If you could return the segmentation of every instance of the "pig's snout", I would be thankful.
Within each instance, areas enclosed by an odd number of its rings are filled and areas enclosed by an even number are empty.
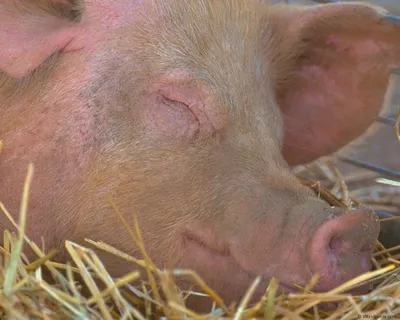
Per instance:
[[[379,234],[379,221],[375,213],[371,210],[361,206],[360,208],[344,213],[338,208],[333,209],[332,215],[324,222],[319,226],[310,240],[308,247],[308,256],[309,266],[312,272],[319,272],[320,278],[315,289],[317,291],[325,291],[330,290],[344,282],[370,270],[370,262],[371,254]],[[364,291],[364,287],[357,291]]]

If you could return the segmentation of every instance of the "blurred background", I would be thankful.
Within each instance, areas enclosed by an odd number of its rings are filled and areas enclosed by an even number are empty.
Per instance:
[[[296,168],[300,174],[310,178],[310,171],[313,179],[331,180],[326,184],[331,190],[335,190],[337,195],[341,197],[341,193],[337,185],[332,187],[336,183],[332,183],[337,177],[337,173],[328,165],[331,164],[338,169],[349,188],[351,196],[369,203],[377,210],[381,210],[385,212],[389,212],[400,216],[400,143],[396,136],[393,123],[391,125],[375,122],[370,132],[342,150],[339,155],[361,161],[380,168],[383,170],[391,170],[398,178],[383,175],[379,173],[375,173],[351,164],[345,163],[336,157],[328,159],[324,159],[306,167]],[[391,85],[387,93],[387,98],[384,106],[381,112],[381,116],[392,119],[392,122],[396,120],[399,110],[400,102],[400,76],[393,74],[391,81]],[[365,2],[381,6],[388,10],[392,14],[400,17],[400,0],[375,0],[365,1],[353,0],[353,2]],[[311,0],[269,0],[273,3],[281,3],[314,5],[318,3]],[[376,180],[380,178],[386,178],[393,179],[392,185],[386,181]],[[343,0],[339,2],[351,2],[348,0]]]
[[[398,0],[369,0],[371,1],[365,0],[342,0],[339,2],[365,2],[374,4],[379,5],[385,8],[394,14],[399,15],[400,15],[400,1]],[[315,4],[315,1],[311,0],[269,0],[273,3],[282,3],[305,4]],[[325,1],[328,2],[330,1]]]

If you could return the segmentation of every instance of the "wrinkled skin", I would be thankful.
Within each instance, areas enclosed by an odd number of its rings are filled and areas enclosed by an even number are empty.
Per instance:
[[[305,285],[316,271],[322,274],[315,291],[328,290],[369,269],[369,258],[379,231],[377,219],[370,209],[363,207],[347,212],[328,206],[317,198],[295,178],[289,166],[307,162],[337,150],[362,134],[380,111],[391,70],[400,65],[399,25],[382,18],[380,9],[356,4],[340,4],[306,7],[271,7],[263,1],[205,0],[192,3],[173,0],[139,2],[130,0],[38,1],[17,0],[12,2],[0,2],[0,102],[3,112],[0,122],[0,136],[5,142],[0,164],[0,198],[13,215],[17,216],[23,182],[29,161],[35,164],[35,175],[31,191],[27,234],[38,242],[43,237],[48,247],[62,248],[66,238],[83,244],[85,238],[104,241],[130,254],[140,256],[109,202],[111,195],[130,226],[137,215],[148,253],[159,267],[177,266],[195,269],[227,302],[239,299],[256,276],[261,275],[265,283],[274,276],[286,290],[294,283]],[[131,264],[106,255],[101,255],[112,276],[121,276],[130,271]],[[12,228],[6,218],[0,217],[1,228]],[[58,259],[67,259],[64,251]]]

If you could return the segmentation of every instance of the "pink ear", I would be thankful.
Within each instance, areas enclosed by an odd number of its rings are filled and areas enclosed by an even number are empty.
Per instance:
[[[283,112],[285,124],[285,135],[283,153],[286,160],[292,165],[304,163],[334,152],[359,136],[367,130],[381,110],[388,85],[390,74],[393,69],[400,66],[400,24],[385,18],[381,9],[361,4],[341,4],[337,3],[306,8],[295,7],[292,11],[288,6],[286,13],[279,11],[279,15],[286,15],[292,26],[286,29],[286,39],[291,39],[291,47],[286,45],[285,50],[291,50],[292,57],[290,71],[279,75],[282,79],[279,83],[277,89],[278,102]]]
[[[54,53],[68,49],[68,45],[79,32],[75,22],[56,14],[59,6],[60,13],[68,11],[67,4],[57,6],[49,0],[32,1],[28,2],[24,0],[8,0],[0,2],[0,70],[8,74],[13,77],[20,78],[25,77]]]

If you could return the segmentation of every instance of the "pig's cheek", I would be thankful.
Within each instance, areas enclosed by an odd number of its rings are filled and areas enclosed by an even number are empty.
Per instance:
[[[142,121],[143,127],[146,133],[155,136],[166,137],[185,138],[189,139],[197,137],[200,131],[200,123],[194,114],[187,106],[182,103],[174,101],[161,99],[158,104],[146,105],[142,115]]]

